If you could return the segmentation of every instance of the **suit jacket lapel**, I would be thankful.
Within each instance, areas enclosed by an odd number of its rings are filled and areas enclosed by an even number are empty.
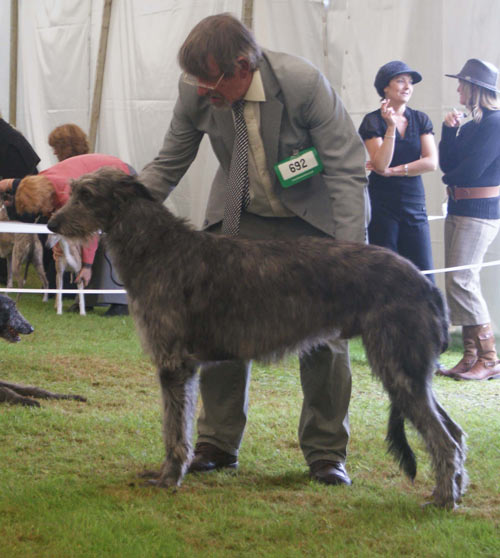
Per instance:
[[[264,56],[259,66],[266,96],[266,101],[260,106],[261,129],[263,144],[265,149],[269,173],[275,182],[277,180],[274,170],[274,165],[278,160],[278,154],[281,124],[283,108],[283,104],[279,98],[281,91],[280,85],[276,79],[267,60]]]

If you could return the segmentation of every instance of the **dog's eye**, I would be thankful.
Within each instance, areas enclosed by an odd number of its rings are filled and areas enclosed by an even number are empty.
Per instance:
[[[83,188],[79,189],[81,190],[78,190],[77,196],[79,200],[80,201],[84,203],[90,200],[91,194],[87,189]]]

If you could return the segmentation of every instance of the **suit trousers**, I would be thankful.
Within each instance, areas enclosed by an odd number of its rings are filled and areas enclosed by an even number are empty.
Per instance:
[[[452,215],[447,215],[445,222],[445,267],[451,267],[482,263],[487,250],[489,246],[495,238],[500,227],[500,219],[484,219]],[[480,325],[490,323],[490,316],[486,302],[481,292],[480,275],[480,268],[449,272],[445,274],[446,295],[452,324],[465,326]]]
[[[298,431],[300,447],[308,464],[321,459],[345,462],[349,433],[348,409],[351,393],[351,373],[347,340],[334,339],[306,354],[299,355],[301,383],[304,397]],[[251,372],[251,361],[227,361],[202,367],[200,374],[200,391],[203,403],[198,422],[198,442],[208,442],[233,455],[237,455],[242,440],[248,413],[248,390]],[[255,239],[292,239],[301,236],[327,236],[298,217],[285,218],[263,217],[243,212],[240,225],[240,237]],[[214,233],[220,233],[221,223],[208,229]]]

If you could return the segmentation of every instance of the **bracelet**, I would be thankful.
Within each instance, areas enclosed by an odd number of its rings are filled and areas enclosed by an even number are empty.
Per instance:
[[[404,167],[404,176],[408,176],[408,164],[405,164]]]
[[[81,268],[90,269],[92,268],[92,264],[88,263],[83,263]]]
[[[384,135],[384,139],[393,139],[397,136],[393,135]]]

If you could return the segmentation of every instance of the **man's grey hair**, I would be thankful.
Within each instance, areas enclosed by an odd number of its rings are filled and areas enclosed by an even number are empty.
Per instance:
[[[230,77],[234,74],[237,59],[243,56],[249,61],[251,70],[255,70],[262,55],[261,50],[252,32],[234,16],[228,13],[224,13],[204,18],[193,28],[179,50],[178,57],[179,64],[184,71],[206,81],[214,78],[209,72],[208,63],[209,58],[213,59],[222,73]]]

